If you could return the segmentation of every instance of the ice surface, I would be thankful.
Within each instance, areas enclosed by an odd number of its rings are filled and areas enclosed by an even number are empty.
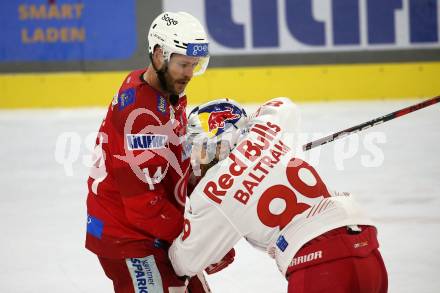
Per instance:
[[[0,292],[37,292],[112,292],[112,285],[105,276],[95,256],[84,248],[86,217],[85,203],[88,168],[83,161],[87,162],[93,137],[105,113],[105,109],[0,111],[0,230],[2,234],[0,245]],[[357,136],[328,144],[304,154],[315,166],[329,187],[354,194],[377,223],[382,253],[389,272],[390,292],[410,292],[427,293],[440,292],[440,279],[438,275],[440,264],[440,158],[438,154],[440,142],[440,107],[435,105],[367,130]],[[286,292],[286,282],[277,270],[274,261],[243,241],[238,243],[236,261],[224,271],[208,278],[213,292]],[[417,100],[397,101],[315,103],[302,105],[302,128],[306,135],[315,134],[316,138],[354,125],[417,102]],[[74,161],[68,169],[56,161],[70,156]],[[64,151],[62,135],[69,137]],[[304,137],[304,142],[308,142],[310,137]]]

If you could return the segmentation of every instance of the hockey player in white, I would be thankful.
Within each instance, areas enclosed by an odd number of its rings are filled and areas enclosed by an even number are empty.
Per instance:
[[[275,261],[280,271],[289,281],[287,292],[387,292],[387,273],[378,249],[376,230],[372,222],[361,210],[348,193],[330,192],[314,168],[306,162],[296,157],[294,149],[298,123],[298,108],[289,98],[276,98],[265,103],[251,116],[247,117],[244,110],[236,103],[228,99],[217,100],[195,108],[189,115],[189,133],[192,137],[192,161],[194,172],[202,177],[190,196],[185,214],[184,230],[169,249],[169,256],[177,274],[181,276],[192,276],[215,263],[222,263],[222,259],[242,237],[258,249],[265,250]]]

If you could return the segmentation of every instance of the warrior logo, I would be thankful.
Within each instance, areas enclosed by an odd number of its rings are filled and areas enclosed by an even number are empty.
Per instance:
[[[223,128],[225,127],[225,122],[240,118],[240,114],[234,114],[232,108],[227,108],[226,110],[214,112],[210,113],[208,120],[208,124],[210,132],[216,129]]]

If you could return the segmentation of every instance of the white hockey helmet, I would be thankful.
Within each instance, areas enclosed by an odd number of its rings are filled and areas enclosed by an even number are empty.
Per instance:
[[[193,109],[188,116],[188,123],[187,140],[192,146],[193,152],[201,152],[202,148],[206,151],[206,155],[203,159],[196,155],[192,157],[191,162],[194,168],[204,161],[211,162],[218,154],[218,149],[219,143],[223,143],[220,149],[220,160],[224,159],[235,146],[240,137],[248,131],[245,127],[247,114],[243,107],[236,102],[227,98],[222,99],[217,99],[199,106]]]
[[[198,64],[194,70],[194,75],[199,75],[203,74],[207,67],[209,62],[209,58],[208,39],[204,29],[200,22],[190,14],[185,12],[164,12],[155,18],[150,27],[148,35],[148,50],[151,55],[156,45],[158,45],[162,48],[165,60],[169,62],[172,54],[174,53],[199,58]]]

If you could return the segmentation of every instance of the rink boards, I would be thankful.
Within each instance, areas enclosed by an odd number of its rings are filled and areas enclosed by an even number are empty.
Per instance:
[[[419,63],[395,63],[373,64],[293,66],[216,68],[209,69],[204,75],[194,78],[187,89],[187,94],[191,103],[196,104],[219,97],[229,97],[243,103],[258,103],[277,96],[287,96],[299,102],[315,101],[354,100],[362,100],[390,98],[409,98],[434,96],[440,94],[440,62],[421,62]],[[79,107],[84,106],[103,106],[109,104],[128,71],[118,71],[114,72],[87,72],[7,74],[0,75],[1,108]]]

